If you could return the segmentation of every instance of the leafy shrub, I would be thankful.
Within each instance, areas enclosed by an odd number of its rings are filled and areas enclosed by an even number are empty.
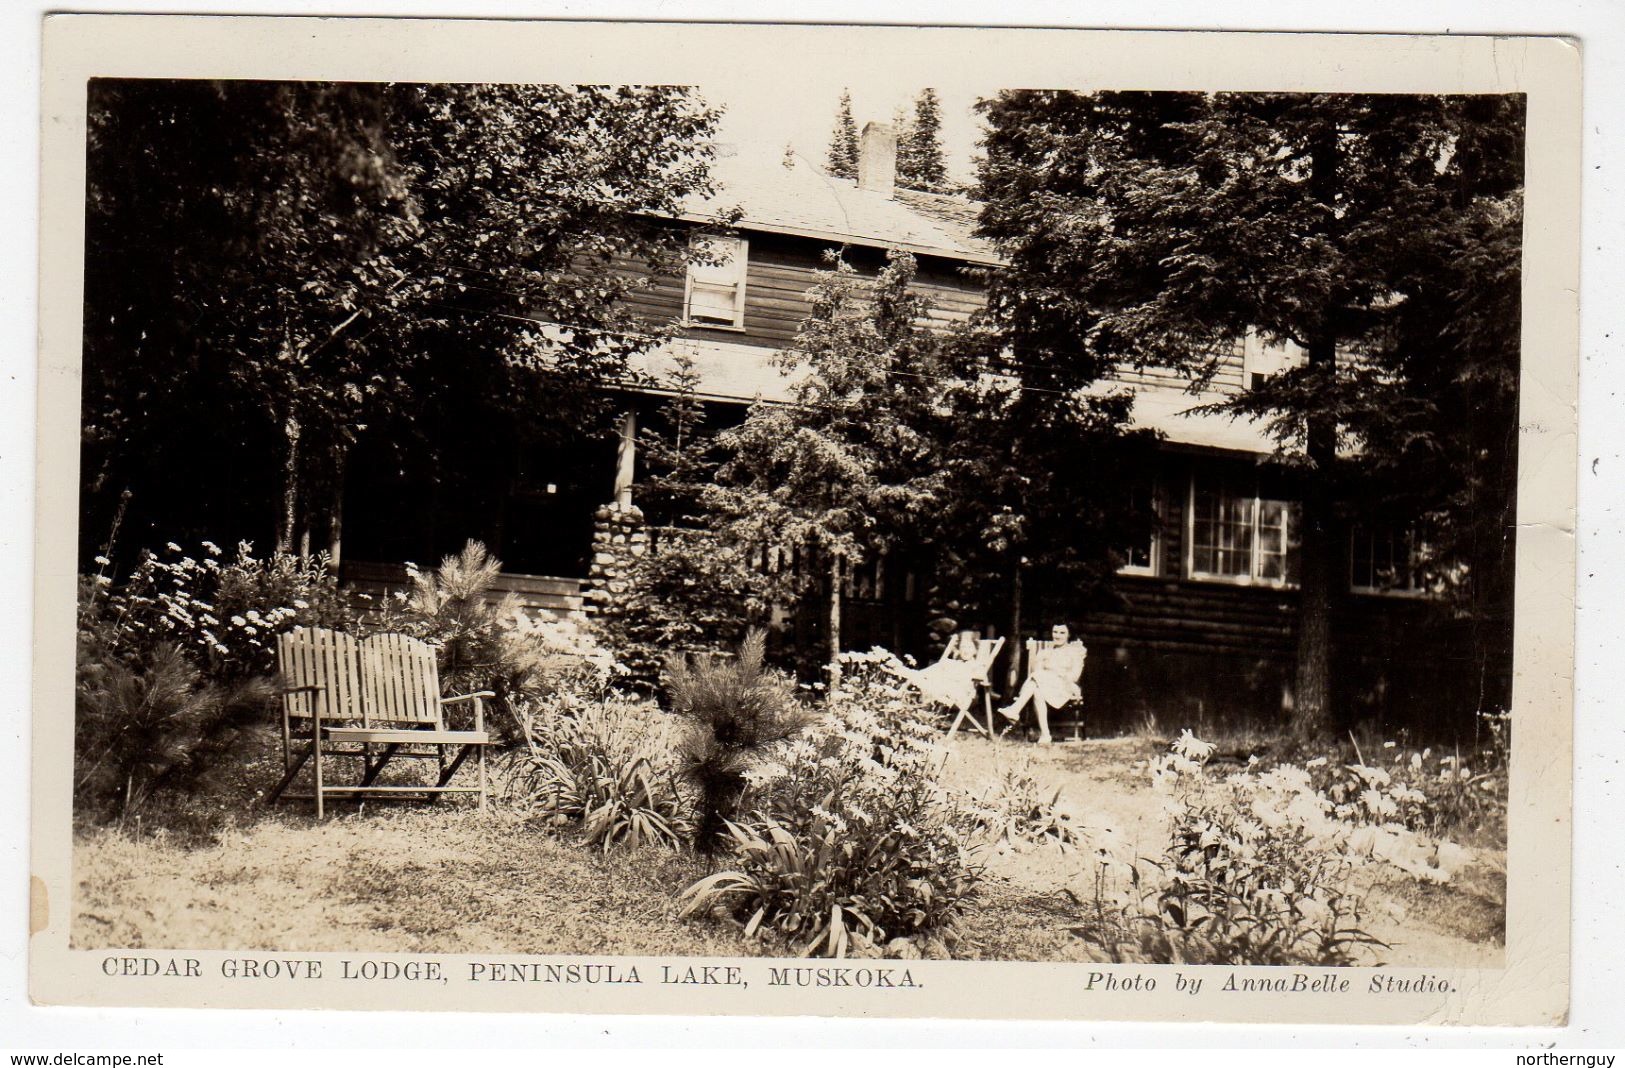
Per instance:
[[[1391,875],[1429,882],[1449,882],[1466,863],[1469,851],[1435,834],[1442,825],[1434,795],[1414,784],[1463,780],[1452,757],[1433,762],[1431,752],[1396,754],[1391,769],[1317,756],[1300,765],[1281,763],[1216,779],[1206,765],[1215,748],[1184,731],[1170,753],[1151,764],[1152,781],[1169,797],[1170,844],[1159,861],[1126,861],[1103,854],[1093,914],[1079,931],[1111,958],[1167,962],[1337,965],[1356,962],[1376,941],[1359,927],[1362,888]]]
[[[501,622],[502,646],[500,661],[510,667],[503,683],[515,712],[516,723],[540,707],[568,707],[604,699],[625,680],[626,668],[597,641],[594,630],[571,619],[561,619],[545,613],[531,614],[519,608]]]
[[[76,676],[74,788],[75,813],[92,820],[125,819],[139,811],[160,788],[186,788],[206,774],[215,758],[228,751],[245,725],[270,710],[276,689],[264,678],[222,683],[210,682],[178,643],[163,640],[123,653],[100,643],[98,631],[80,633]]]
[[[1160,860],[1126,863],[1129,887],[1122,898],[1110,902],[1103,893],[1111,858],[1102,858],[1102,878],[1098,880],[1094,919],[1080,930],[1112,959],[1166,962],[1337,966],[1356,963],[1368,947],[1380,944],[1358,926],[1361,898],[1349,889],[1357,866],[1347,838],[1327,833],[1329,801],[1310,790],[1302,769],[1276,769],[1257,777],[1246,773],[1215,783],[1204,767],[1214,748],[1185,731],[1169,754],[1152,764],[1153,781],[1170,795],[1170,842]]]
[[[1193,804],[1180,817],[1164,860],[1166,881],[1155,895],[1155,916],[1166,933],[1178,932],[1187,945],[1199,941],[1225,961],[1258,964],[1313,964],[1327,966],[1353,964],[1357,948],[1376,942],[1358,928],[1358,898],[1344,891],[1354,867],[1343,854],[1317,849],[1303,827],[1291,826],[1269,834],[1233,798],[1221,797],[1209,803]]]
[[[727,837],[726,822],[735,817],[746,783],[746,770],[765,750],[795,735],[809,720],[794,696],[794,682],[786,675],[763,668],[765,633],[755,629],[745,638],[734,658],[704,655],[672,658],[665,683],[671,710],[689,724],[680,747],[680,770],[697,792],[699,816],[696,844],[705,854],[713,852]]]
[[[82,579],[78,611],[74,782],[76,811],[90,819],[125,818],[138,812],[160,789],[194,786],[232,749],[247,722],[273,709],[274,635],[300,625],[333,624],[345,614],[337,586],[322,557],[306,561],[284,554],[257,559],[248,543],[239,543],[235,556],[227,560],[219,547],[206,541],[196,558],[170,542],[162,554],[146,552],[123,583],[104,573],[110,562],[98,557],[102,573]]]
[[[556,826],[580,825],[584,840],[607,851],[622,844],[636,848],[645,843],[675,847],[688,837],[692,827],[670,758],[675,742],[673,722],[650,707],[621,699],[586,704],[570,711],[527,722],[527,749],[509,785],[510,799]]]
[[[980,875],[968,860],[955,827],[964,817],[939,779],[945,755],[937,716],[910,688],[884,670],[885,656],[850,653],[842,657],[843,674],[823,716],[787,746],[782,772],[747,793],[748,815],[728,826],[736,851],[734,867],[701,880],[683,892],[685,917],[720,910],[744,920],[747,938],[767,929],[777,931],[803,953],[841,957],[850,953],[877,954],[894,939],[947,930]]]
[[[1031,845],[1052,845],[1062,851],[1080,844],[1081,839],[1077,825],[1061,799],[1061,790],[1044,791],[1031,773],[1031,758],[1000,768],[998,777],[982,792],[966,799],[965,810],[971,821],[970,836],[1012,846]]]
[[[671,528],[657,529],[646,553],[633,559],[622,577],[628,587],[619,600],[625,610],[599,623],[604,639],[627,669],[629,682],[652,693],[671,655],[717,653],[735,647],[746,635],[749,620],[766,616],[765,576],[738,546],[731,546],[708,532]]]
[[[512,595],[493,596],[491,590],[503,566],[480,542],[470,540],[459,554],[443,558],[437,571],[424,572],[408,564],[409,589],[384,600],[365,618],[363,630],[405,633],[436,647],[443,689],[450,693],[495,692],[495,715],[488,716],[486,725],[507,742],[524,742],[522,722],[535,707],[567,693],[601,692],[619,669],[610,655],[596,645],[576,623],[528,616]],[[452,710],[452,715],[472,715],[466,706]]]
[[[204,541],[200,556],[187,555],[178,544],[168,543],[162,555],[148,551],[122,585],[103,574],[91,579],[81,597],[79,629],[99,631],[98,642],[114,654],[149,661],[159,644],[177,644],[214,679],[231,681],[275,671],[275,635],[300,626],[343,626],[349,614],[325,555],[304,559],[282,552],[263,559],[254,556],[250,543],[239,543],[235,556],[226,561],[219,546]]]
[[[1507,784],[1505,763],[1492,748],[1473,757],[1480,769],[1476,773],[1459,752],[1408,749],[1389,742],[1381,746],[1381,764],[1342,764],[1322,757],[1305,762],[1316,790],[1333,802],[1336,816],[1357,823],[1398,823],[1408,829],[1437,837],[1464,831],[1488,833],[1490,837],[1504,841]]]

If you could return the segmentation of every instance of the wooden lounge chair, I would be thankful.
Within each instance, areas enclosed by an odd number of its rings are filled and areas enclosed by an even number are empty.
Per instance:
[[[1050,742],[1048,714],[1081,699],[1080,683],[1087,659],[1087,648],[1077,641],[1059,642],[1035,638],[1025,641],[1026,665],[1026,678],[1015,697],[1016,702],[1025,701],[1030,693],[1035,707],[1035,716],[1040,732],[1040,742]],[[1078,724],[1073,722],[1075,738]]]
[[[399,634],[377,634],[362,640],[324,628],[305,628],[278,636],[277,651],[283,682],[283,740],[285,775],[268,796],[267,804],[275,802],[307,761],[312,761],[313,793],[296,797],[313,797],[317,818],[324,818],[324,799],[330,796],[422,797],[433,800],[446,793],[478,793],[480,809],[486,808],[487,781],[486,750],[491,742],[483,721],[483,699],[495,696],[489,691],[442,698],[435,650],[425,643]],[[388,762],[395,758],[437,760],[439,774],[435,783],[381,785],[376,781]],[[360,779],[354,784],[328,784],[326,762],[331,757],[360,758]],[[452,730],[445,725],[445,707],[465,702],[473,702],[474,730]],[[477,755],[478,786],[456,787],[448,783],[470,755]]]
[[[1001,637],[992,639],[977,639],[974,663],[976,667],[975,682],[981,696],[986,726],[979,722],[971,713],[974,704],[959,711],[952,723],[948,732],[950,739],[963,722],[971,728],[987,735],[990,740],[997,741],[998,737],[994,721],[994,710],[991,702],[990,677],[992,666],[1005,644],[1005,639]]]

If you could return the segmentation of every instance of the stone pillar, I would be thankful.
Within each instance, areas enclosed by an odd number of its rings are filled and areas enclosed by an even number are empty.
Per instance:
[[[629,576],[632,563],[649,551],[649,537],[642,512],[634,505],[621,506],[614,504],[601,507],[595,512],[595,524],[588,578],[582,587],[586,614],[597,616],[618,616],[625,612],[624,600],[629,588]]]

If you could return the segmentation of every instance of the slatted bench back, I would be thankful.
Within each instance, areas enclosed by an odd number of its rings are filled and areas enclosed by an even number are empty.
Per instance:
[[[375,634],[359,643],[362,709],[367,723],[400,722],[443,726],[437,658],[433,647],[421,641],[399,634]]]
[[[353,636],[324,628],[304,628],[277,636],[277,656],[285,690],[283,697],[285,711],[292,718],[310,718],[318,712],[323,720],[346,721],[356,719],[361,696],[358,674],[358,643]]]

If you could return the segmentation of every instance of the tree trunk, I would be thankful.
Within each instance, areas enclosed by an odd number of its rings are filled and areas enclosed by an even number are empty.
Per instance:
[[[828,609],[829,653],[830,657],[828,669],[830,692],[840,683],[841,673],[839,658],[841,650],[842,578],[843,554],[833,550],[830,557],[830,585]]]
[[[299,498],[300,443],[301,429],[298,419],[290,413],[285,417],[283,426],[286,442],[283,471],[283,487],[281,507],[276,533],[276,552],[285,554],[293,551],[298,521]]]
[[[1300,605],[1298,622],[1293,736],[1309,742],[1328,735],[1332,717],[1331,698],[1331,623],[1337,539],[1331,483],[1336,456],[1336,431],[1333,416],[1318,414],[1310,416],[1306,444],[1311,467],[1307,478],[1301,511],[1299,559]],[[1330,366],[1336,355],[1330,341],[1310,348],[1310,366]]]
[[[336,576],[340,570],[342,542],[344,487],[346,450],[341,447],[335,450],[331,506],[328,518],[328,543],[327,548],[329,569]]]
[[[1336,462],[1337,419],[1326,403],[1311,409],[1305,420],[1306,450],[1309,467],[1302,503],[1299,556],[1300,606],[1298,622],[1293,735],[1306,742],[1326,736],[1331,723],[1331,620],[1336,545],[1332,480]],[[1321,227],[1328,232],[1336,229],[1334,212],[1338,175],[1338,133],[1335,117],[1322,121],[1310,137],[1311,167],[1310,194],[1327,212]],[[1338,296],[1334,293],[1321,311],[1319,323],[1306,351],[1309,370],[1323,376],[1329,388],[1335,384]]]
[[[1006,647],[1009,657],[1006,675],[1008,693],[1015,693],[1022,681],[1020,676],[1022,648],[1021,640],[1023,592],[1022,561],[1018,558],[1013,569],[1010,622]]]

